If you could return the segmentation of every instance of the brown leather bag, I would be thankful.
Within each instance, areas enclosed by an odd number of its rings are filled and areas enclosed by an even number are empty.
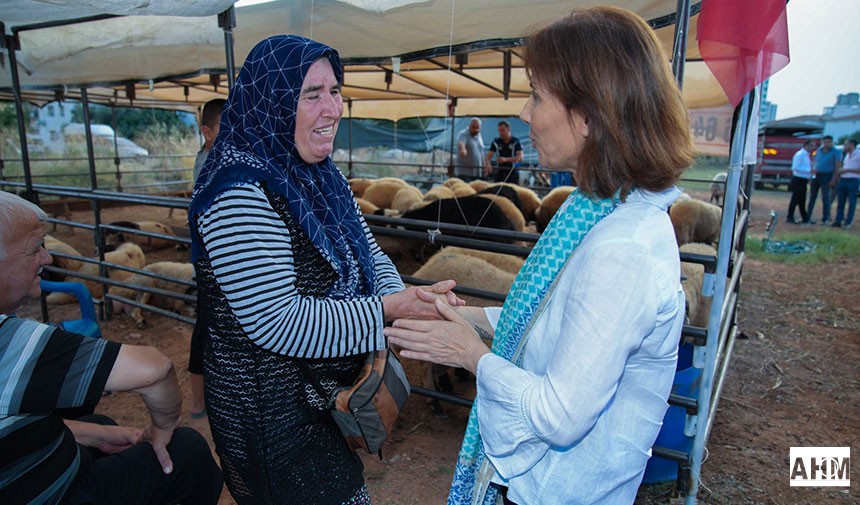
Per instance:
[[[352,386],[335,388],[330,397],[330,411],[335,422],[352,450],[363,449],[372,454],[377,453],[381,456],[381,447],[394,426],[396,420],[410,394],[411,388],[402,365],[390,348],[369,353],[356,381]],[[313,377],[311,383],[318,391],[322,388]],[[311,371],[304,365],[307,374]]]

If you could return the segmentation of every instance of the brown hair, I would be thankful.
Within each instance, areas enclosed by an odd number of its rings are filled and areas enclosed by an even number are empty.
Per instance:
[[[635,187],[653,191],[663,190],[674,184],[694,159],[695,153],[689,130],[689,116],[664,54],[653,31],[642,18],[629,11],[613,7],[597,7],[578,10],[538,31],[528,39],[525,51],[525,63],[529,78],[547,88],[569,111],[582,113],[588,123],[589,131],[575,168],[575,179],[584,193],[607,198],[621,188],[622,200]]]

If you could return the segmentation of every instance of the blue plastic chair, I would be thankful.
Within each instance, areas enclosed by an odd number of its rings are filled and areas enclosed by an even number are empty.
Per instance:
[[[93,301],[90,293],[84,284],[80,282],[63,282],[40,280],[41,289],[43,293],[60,292],[71,294],[78,300],[81,313],[81,319],[63,321],[55,324],[62,329],[69,332],[99,339],[102,335],[98,324]]]

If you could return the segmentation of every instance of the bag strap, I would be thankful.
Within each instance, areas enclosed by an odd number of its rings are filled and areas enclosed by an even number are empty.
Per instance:
[[[326,402],[326,408],[330,408],[333,403],[333,399],[329,398],[330,394],[326,393],[315,373],[311,369],[303,360],[299,359],[294,361],[297,365],[298,369],[305,379],[314,389],[323,401]]]

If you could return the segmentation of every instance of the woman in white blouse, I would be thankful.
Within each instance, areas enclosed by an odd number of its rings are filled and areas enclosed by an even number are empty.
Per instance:
[[[678,249],[666,210],[680,192],[673,186],[694,157],[686,110],[658,40],[645,21],[627,10],[602,7],[576,11],[533,34],[526,43],[525,62],[533,91],[520,116],[531,125],[530,136],[544,168],[572,172],[579,186],[557,213],[528,258],[501,309],[453,308],[439,302],[436,306],[446,323],[400,319],[384,331],[405,357],[463,367],[477,375],[477,395],[456,468],[448,503],[494,503],[500,492],[506,504],[615,504],[633,501],[663,417],[673,379],[684,312]],[[478,338],[494,336],[492,352]]]

